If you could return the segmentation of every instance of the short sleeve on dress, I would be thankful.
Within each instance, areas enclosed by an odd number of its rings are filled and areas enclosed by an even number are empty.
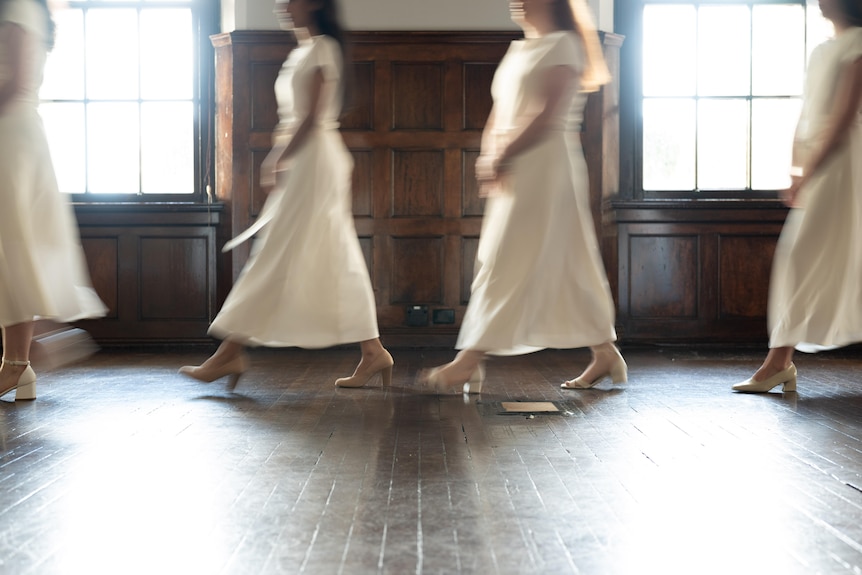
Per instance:
[[[322,70],[324,76],[324,80],[328,82],[333,81],[338,81],[341,75],[341,51],[338,42],[329,36],[324,36],[319,39],[314,48],[313,61],[313,66],[318,67]]]
[[[578,36],[573,32],[564,32],[554,34],[547,38],[549,45],[548,50],[542,57],[538,63],[537,67],[542,68],[561,66],[567,66],[581,71],[584,67],[584,55],[582,45]]]
[[[847,31],[848,36],[847,38],[846,47],[841,57],[842,64],[848,64],[857,61],[862,55],[862,28],[857,27]]]
[[[32,0],[8,0],[5,4],[0,15],[0,20],[16,24],[28,31],[41,37],[45,35],[46,16],[42,7]]]

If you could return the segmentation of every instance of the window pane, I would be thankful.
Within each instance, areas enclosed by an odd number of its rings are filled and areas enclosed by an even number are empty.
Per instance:
[[[758,95],[800,95],[802,91],[805,62],[805,21],[804,8],[800,5],[766,5],[754,7],[753,20],[753,54],[752,58],[753,76],[753,94]]]
[[[94,193],[114,193],[135,194],[139,193],[139,108],[137,103],[94,103],[87,106],[88,186],[88,191]]]
[[[193,52],[192,45],[192,24],[191,11],[187,9],[149,9],[141,11],[141,97],[147,99],[191,99],[193,86],[192,61]]]
[[[747,96],[750,92],[750,69],[751,55],[750,44],[751,28],[749,7],[738,6],[705,6],[700,8],[698,15],[698,94],[703,95],[716,96],[720,95],[735,96]]]
[[[650,190],[693,190],[695,186],[695,148],[696,120],[694,100],[664,99],[646,99],[643,105],[643,188]]]
[[[137,12],[132,9],[92,9],[87,12],[86,23],[87,69],[87,96],[93,99],[136,99],[138,95],[138,35]]]
[[[801,109],[801,99],[758,99],[753,102],[752,117],[752,188],[765,190],[784,189],[790,185],[791,150],[795,128]]]
[[[696,12],[692,5],[671,6],[665,5],[649,5],[644,8],[643,83],[643,95],[648,96],[690,96],[695,94],[697,33]]]
[[[74,9],[56,11],[53,15],[56,26],[56,39],[54,49],[50,52],[46,63],[43,81],[40,91],[40,97],[44,99],[82,99],[84,95],[84,48],[83,11]]]
[[[45,103],[40,105],[39,112],[42,117],[60,190],[65,193],[82,193],[86,192],[85,155],[85,149],[82,143],[85,137],[84,120],[84,105],[79,103]]]
[[[749,111],[749,101],[740,99],[728,100],[710,100],[706,99],[699,102],[698,115],[698,151],[697,156],[698,188],[710,190],[733,189],[744,189],[748,187]]]
[[[143,103],[142,108],[142,193],[192,193],[194,186],[193,106],[190,102],[180,103]]]

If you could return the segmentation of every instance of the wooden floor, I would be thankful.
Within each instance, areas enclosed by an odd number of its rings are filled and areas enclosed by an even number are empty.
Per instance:
[[[628,386],[562,392],[557,385],[583,368],[587,353],[553,351],[492,361],[482,397],[438,397],[413,385],[418,371],[452,357],[449,351],[396,350],[393,388],[336,389],[333,380],[352,371],[359,350],[253,352],[253,367],[232,395],[222,383],[199,384],[174,374],[181,364],[203,360],[206,353],[101,352],[81,365],[41,375],[38,401],[0,403],[0,573],[124,574],[389,573],[759,574],[861,573],[862,560],[862,360],[848,353],[798,357],[799,394],[739,395],[729,385],[750,375],[761,352],[658,349],[623,350],[631,366]],[[515,415],[505,412],[503,402],[551,402],[559,414]]]

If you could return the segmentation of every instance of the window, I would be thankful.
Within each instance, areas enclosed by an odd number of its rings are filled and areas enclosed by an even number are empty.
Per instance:
[[[640,184],[645,196],[679,196],[686,192],[718,196],[765,193],[786,187],[789,183],[790,157],[793,133],[800,109],[806,61],[812,49],[831,35],[831,25],[823,19],[817,5],[793,0],[733,2],[703,2],[696,0],[678,3],[644,1],[640,3],[642,58],[640,89],[641,130],[639,140],[641,155]]]
[[[210,78],[200,57],[210,55],[206,22],[213,20],[201,0],[123,0],[117,3],[97,0],[73,0],[53,14],[57,27],[56,44],[48,59],[40,97],[40,110],[48,137],[60,189],[82,200],[200,201],[202,182],[207,181],[206,150],[207,123],[199,120],[211,116],[207,102],[201,102],[201,88]]]

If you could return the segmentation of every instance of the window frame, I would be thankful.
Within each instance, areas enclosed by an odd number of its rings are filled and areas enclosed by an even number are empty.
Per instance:
[[[192,58],[193,156],[193,184],[189,193],[104,193],[88,192],[67,194],[72,204],[139,204],[144,205],[165,204],[211,204],[211,198],[206,191],[214,189],[215,119],[214,50],[209,37],[218,33],[220,26],[219,3],[206,0],[190,0],[182,3],[190,8],[192,23]],[[155,9],[176,7],[179,3],[154,0],[68,0],[63,9],[121,9],[138,8]],[[42,100],[46,102],[79,102],[85,104],[100,101],[86,98],[79,100]],[[138,103],[150,101],[146,99],[137,99]]]
[[[775,5],[798,4],[808,9],[812,9],[812,4],[806,0],[615,0],[615,29],[626,38],[621,52],[620,135],[620,199],[626,200],[685,201],[747,201],[778,200],[779,190],[745,189],[723,190],[643,190],[643,123],[642,112],[644,99],[643,92],[643,9],[647,4],[678,5]],[[692,100],[709,99],[738,98],[740,96],[702,96],[695,94]],[[764,97],[750,94],[744,98],[751,102]],[[806,24],[806,51],[810,53],[808,28]],[[768,96],[772,100],[780,97]],[[782,96],[790,99],[796,96]],[[749,130],[749,144],[752,135]]]

